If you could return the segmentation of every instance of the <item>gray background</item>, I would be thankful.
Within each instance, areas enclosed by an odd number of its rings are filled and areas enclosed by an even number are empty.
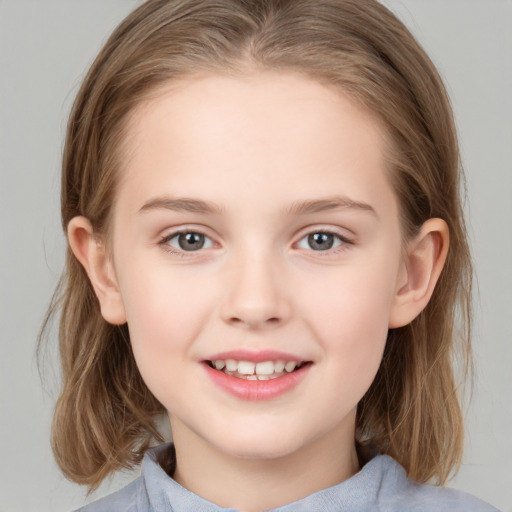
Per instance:
[[[0,421],[0,512],[59,512],[83,505],[85,490],[64,480],[53,461],[48,440],[58,372],[54,348],[47,351],[47,392],[43,391],[35,363],[34,349],[38,330],[63,262],[64,242],[59,223],[59,163],[68,111],[85,70],[114,26],[139,2],[134,0],[0,0]],[[511,385],[512,347],[510,321],[512,314],[512,198],[512,0],[387,0],[387,4],[396,11],[424,45],[445,78],[452,98],[460,133],[463,158],[468,177],[470,229],[479,284],[474,343],[477,366],[473,402],[467,412],[468,442],[462,469],[450,485],[464,489],[488,501],[505,512],[512,512],[512,426]],[[88,501],[117,488],[133,476],[123,474],[100,488]]]

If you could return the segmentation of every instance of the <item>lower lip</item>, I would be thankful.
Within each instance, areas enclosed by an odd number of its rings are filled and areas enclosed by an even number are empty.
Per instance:
[[[294,388],[304,379],[312,365],[306,364],[297,370],[288,374],[272,379],[259,381],[257,380],[250,380],[234,377],[212,368],[208,364],[204,363],[203,365],[208,375],[216,385],[225,391],[238,398],[251,401],[270,400],[286,393],[290,391]]]

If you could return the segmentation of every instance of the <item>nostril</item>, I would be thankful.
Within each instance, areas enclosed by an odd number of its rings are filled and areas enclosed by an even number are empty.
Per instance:
[[[272,317],[267,319],[263,319],[255,317],[250,317],[248,314],[246,317],[242,318],[235,316],[229,318],[229,323],[234,324],[247,324],[248,326],[265,325],[263,324],[278,325],[282,320],[278,317]]]

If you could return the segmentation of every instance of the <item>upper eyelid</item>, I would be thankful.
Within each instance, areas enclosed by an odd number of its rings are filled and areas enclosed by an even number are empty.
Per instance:
[[[306,236],[313,233],[325,233],[334,235],[340,237],[342,240],[353,241],[356,235],[346,228],[321,226],[315,225],[316,226],[307,227],[300,231],[301,235],[300,233],[298,240],[302,240]]]
[[[299,230],[300,236],[299,240],[308,234],[317,233],[327,233],[336,235],[344,238],[351,239],[354,235],[350,231],[345,228],[332,227],[312,225]],[[208,234],[210,230],[204,227],[184,226],[185,227],[174,228],[170,228],[168,233],[160,236],[161,239],[166,238],[172,238],[177,235],[184,233],[197,233],[212,238],[212,235]]]
[[[212,238],[212,236],[209,229],[204,227],[196,227],[192,225],[186,225],[182,227],[174,227],[165,229],[161,231],[160,237],[161,239],[168,238],[172,238],[177,235],[184,233],[197,233],[203,235],[207,237]]]
[[[178,229],[180,230],[172,231],[167,234],[160,237],[159,243],[165,243],[169,241],[182,234],[194,233],[199,234],[209,239],[213,242],[215,243],[213,237],[200,230],[186,229]]]

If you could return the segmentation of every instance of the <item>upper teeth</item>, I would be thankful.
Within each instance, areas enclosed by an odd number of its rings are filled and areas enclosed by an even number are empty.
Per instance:
[[[228,359],[224,360],[219,360],[211,361],[217,370],[223,370],[233,374],[237,373],[245,376],[249,375],[264,376],[279,376],[275,374],[282,374],[285,369],[288,372],[292,372],[300,364],[296,361],[284,361],[280,360],[276,361],[266,361],[257,363],[248,361],[239,361],[232,359]]]

